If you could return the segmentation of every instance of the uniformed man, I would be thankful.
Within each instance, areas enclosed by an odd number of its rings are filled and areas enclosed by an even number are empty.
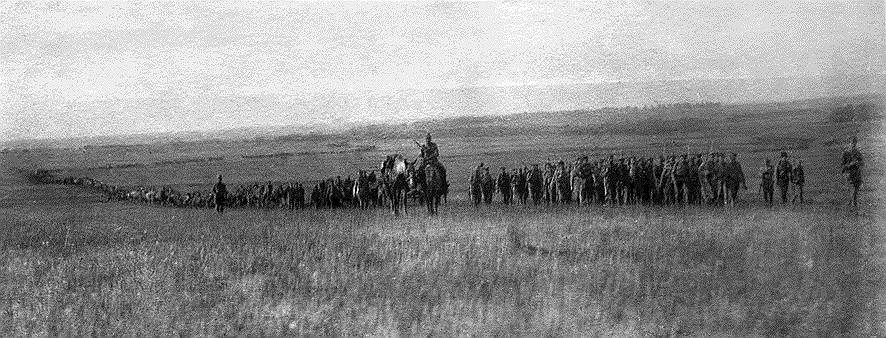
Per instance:
[[[422,162],[420,166],[419,165],[419,170],[425,170],[425,166],[431,165],[435,166],[440,171],[440,175],[444,182],[448,182],[446,178],[446,170],[444,166],[438,162],[439,153],[437,145],[432,141],[431,134],[427,132],[426,137],[426,143],[423,145],[416,142],[416,143],[420,148],[420,157],[422,158]]]
[[[483,194],[482,190],[483,190],[482,180],[483,176],[484,163],[482,161],[475,169],[470,178],[470,192],[472,200],[475,206],[479,204],[482,198]]]
[[[763,167],[760,168],[760,174],[761,182],[758,191],[763,193],[764,201],[771,207],[773,203],[773,194],[774,190],[773,183],[774,170],[769,159],[766,159]]]
[[[486,204],[492,204],[493,196],[495,188],[495,182],[492,177],[489,171],[489,167],[483,167],[484,171],[482,179],[483,191],[483,199]]]
[[[512,195],[511,190],[511,184],[510,175],[506,171],[505,167],[501,167],[501,171],[497,178],[496,184],[501,195],[503,204],[510,204]]]
[[[791,177],[793,169],[788,156],[787,152],[781,152],[781,157],[776,167],[776,182],[780,190],[782,203],[784,204],[788,203],[789,189],[789,185],[791,181]]]
[[[605,198],[607,204],[614,205],[618,204],[618,195],[617,191],[618,187],[618,166],[614,160],[614,156],[610,156],[608,161],[605,165],[603,171],[605,190]]]
[[[511,190],[512,194],[512,198],[516,198],[516,202],[513,203],[519,204],[523,201],[522,194],[522,188],[525,184],[521,186],[520,180],[522,169],[518,172],[518,169],[512,169],[510,175]]]
[[[737,154],[733,152],[730,156],[730,160],[725,167],[726,175],[726,203],[733,205],[737,199],[739,188],[747,189],[745,177],[741,165],[737,160]]]
[[[286,205],[291,212],[294,208],[296,203],[295,202],[295,188],[292,183],[293,182],[289,182],[285,188],[284,191],[284,196]]]
[[[725,156],[721,153],[715,153],[711,167],[712,178],[711,180],[714,185],[714,200],[715,204],[724,202],[726,194],[726,187],[725,183],[726,179],[726,170],[725,165],[727,164]]]
[[[527,176],[527,189],[534,204],[537,205],[542,201],[544,193],[543,190],[543,175],[540,169],[538,164],[533,164],[532,169]]]
[[[226,186],[222,181],[222,175],[218,175],[218,182],[214,185],[213,190],[215,206],[217,213],[223,213],[227,193]]]
[[[792,199],[792,203],[796,203],[798,199],[801,204],[805,202],[803,194],[804,193],[805,175],[802,162],[801,160],[796,163],[793,169],[792,176],[792,182],[794,185],[794,195]]]
[[[432,140],[430,133],[426,134],[426,143],[423,145],[419,144],[421,151],[420,155],[423,160],[424,164],[433,163],[437,163],[438,158],[439,154],[437,145]]]
[[[710,154],[706,154],[699,165],[698,170],[697,169],[700,182],[700,197],[703,202],[708,204],[712,203],[713,199],[713,183],[711,182],[712,178],[712,153]]]
[[[683,204],[687,202],[688,193],[687,189],[688,187],[689,165],[687,161],[687,155],[683,154],[676,162],[673,168],[673,175],[675,192],[674,190],[675,199],[678,204]]]
[[[847,175],[847,179],[852,187],[852,200],[851,202],[853,206],[857,206],[857,199],[858,191],[862,182],[862,178],[863,158],[860,152],[857,148],[857,138],[852,137],[850,149],[845,151],[842,156],[842,170],[841,172]]]

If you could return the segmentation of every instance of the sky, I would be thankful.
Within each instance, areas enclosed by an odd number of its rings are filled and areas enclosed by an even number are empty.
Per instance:
[[[557,88],[630,82],[715,80],[884,74],[886,12],[882,1],[627,1],[611,2],[195,2],[2,2],[0,11],[0,140],[68,137],[224,129],[270,125],[304,125],[320,123],[370,123],[467,114],[514,113],[530,109],[584,108],[600,102],[557,96]],[[740,93],[722,92],[718,98]]]

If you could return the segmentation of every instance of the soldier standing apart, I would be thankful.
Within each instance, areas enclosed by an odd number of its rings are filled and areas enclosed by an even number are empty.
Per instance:
[[[747,190],[746,182],[744,173],[740,163],[737,160],[737,154],[733,152],[730,156],[732,160],[725,166],[726,170],[726,184],[727,192],[726,197],[728,204],[733,205],[737,199],[739,188],[741,187]]]
[[[792,199],[792,203],[797,203],[798,197],[801,204],[805,202],[803,194],[804,190],[805,176],[803,168],[802,161],[798,161],[792,172],[792,179],[794,184],[795,190],[794,195]]]
[[[764,200],[769,206],[773,206],[773,194],[774,190],[773,183],[774,168],[773,168],[769,159],[766,159],[764,165],[760,170],[761,183],[759,188],[758,193],[762,190]]]
[[[223,213],[225,201],[227,193],[226,187],[224,183],[222,183],[222,175],[218,175],[218,182],[214,185],[213,190],[215,206],[217,213]]]
[[[840,172],[847,174],[847,178],[852,187],[852,199],[851,203],[853,206],[857,206],[857,201],[858,191],[862,183],[861,170],[864,164],[862,156],[857,147],[857,138],[853,137],[851,141],[851,148],[843,153],[842,158],[842,171]]]

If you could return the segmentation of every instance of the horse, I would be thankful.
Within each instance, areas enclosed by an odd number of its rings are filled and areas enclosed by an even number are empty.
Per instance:
[[[384,192],[391,205],[391,209],[394,215],[398,217],[402,205],[403,213],[407,214],[407,196],[409,189],[407,178],[408,170],[406,161],[399,155],[388,156],[383,165],[383,169],[381,175],[381,184]]]
[[[429,164],[425,166],[424,171],[425,176],[423,188],[424,194],[424,199],[430,215],[434,215],[438,213],[438,207],[442,197],[445,193],[447,183],[443,177],[438,164]]]

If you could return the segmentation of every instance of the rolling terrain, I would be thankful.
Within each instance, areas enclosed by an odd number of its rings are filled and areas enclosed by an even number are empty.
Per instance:
[[[172,334],[449,335],[854,335],[877,336],[886,333],[884,286],[884,162],[885,136],[881,98],[864,97],[809,100],[769,104],[680,106],[481,117],[359,127],[343,133],[284,136],[250,140],[218,140],[3,151],[0,181],[2,226],[0,332],[12,335],[168,335]],[[466,196],[469,171],[478,163],[510,167],[580,156],[652,156],[687,152],[734,151],[740,154],[750,186],[737,207],[553,206],[470,206]],[[231,210],[220,216],[209,210],[168,208],[110,201],[80,187],[30,184],[13,169],[55,169],[66,175],[89,176],[117,186],[171,186],[184,190],[207,189],[220,172],[230,185],[269,181],[313,181],[377,167],[385,154],[418,155],[411,138],[420,139],[427,130],[433,131],[455,192],[449,204],[442,206],[439,217],[427,217],[419,210],[395,219],[385,210]],[[754,194],[759,164],[782,150],[805,162],[808,204],[765,207]],[[857,135],[867,163],[859,208],[846,207],[847,183],[839,173],[840,155],[850,136]]]

